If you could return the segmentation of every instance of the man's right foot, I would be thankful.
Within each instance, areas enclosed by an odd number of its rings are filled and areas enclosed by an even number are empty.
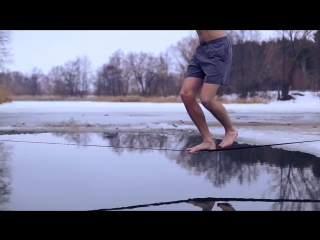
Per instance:
[[[186,150],[190,153],[197,153],[198,151],[209,150],[216,150],[217,147],[216,146],[215,142],[211,141],[213,142],[204,142],[196,146],[191,148],[187,148]]]
[[[224,148],[232,145],[237,137],[238,136],[238,132],[235,128],[233,131],[230,131],[226,132],[225,136],[224,136],[223,140],[218,146],[222,148]]]

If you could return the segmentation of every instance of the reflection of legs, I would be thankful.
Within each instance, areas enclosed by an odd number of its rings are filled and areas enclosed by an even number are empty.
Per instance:
[[[184,81],[180,95],[187,111],[190,117],[198,129],[201,134],[203,138],[203,142],[199,145],[192,148],[186,149],[191,153],[197,152],[201,150],[215,150],[216,146],[213,140],[210,132],[206,123],[205,117],[203,112],[200,106],[196,100],[196,95],[200,89],[203,84],[203,80],[196,78],[192,77],[188,77]]]
[[[195,206],[202,208],[203,211],[212,211],[213,207],[214,207],[215,201],[205,202],[199,202],[192,200],[187,203],[189,203]]]
[[[226,147],[232,145],[238,135],[238,132],[233,126],[226,110],[224,106],[218,101],[214,99],[216,95],[218,89],[220,85],[216,84],[210,84],[204,83],[202,89],[200,98],[203,105],[208,111],[212,113],[215,118],[222,124],[225,130],[225,135],[223,141],[218,145],[221,147]]]
[[[231,204],[227,203],[218,203],[217,206],[218,207],[222,209],[224,211],[236,211],[232,206]]]

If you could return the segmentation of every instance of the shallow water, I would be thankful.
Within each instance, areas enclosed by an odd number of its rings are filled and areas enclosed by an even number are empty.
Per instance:
[[[136,133],[60,133],[1,135],[0,140],[0,207],[4,210],[86,210],[105,209],[190,199],[195,198],[230,198],[305,199],[320,200],[320,158],[305,153],[288,151],[266,147],[249,148],[192,154],[182,151],[187,147],[197,144],[201,141],[200,135],[191,135],[183,132],[172,134],[138,132]],[[320,203],[229,201],[235,210],[320,210]],[[204,210],[223,211],[216,205],[227,201],[217,201],[213,203],[183,203],[135,208],[131,210],[183,210],[200,211]],[[248,147],[249,145],[236,143],[231,148]],[[36,143],[2,141],[4,140],[38,142]]]

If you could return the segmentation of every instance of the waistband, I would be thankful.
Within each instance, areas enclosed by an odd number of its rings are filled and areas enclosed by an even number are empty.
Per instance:
[[[216,39],[204,42],[200,42],[201,47],[202,46],[216,43],[221,43],[229,39],[228,38],[227,36],[223,36],[225,37],[216,38]]]

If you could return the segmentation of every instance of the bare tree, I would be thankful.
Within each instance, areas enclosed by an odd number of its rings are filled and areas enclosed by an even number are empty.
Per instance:
[[[157,66],[157,58],[156,58],[152,55],[153,54],[140,52],[141,53],[135,54],[137,53],[129,53],[126,60],[127,62],[127,66],[130,67],[130,70],[133,74],[133,82],[136,83],[137,88],[140,94],[144,96],[148,95],[150,93],[150,89],[153,82],[155,81],[156,73],[155,71]]]
[[[67,89],[67,86],[64,80],[64,75],[63,77],[64,70],[62,66],[55,66],[57,67],[53,67],[49,72],[46,79],[46,86],[47,86],[51,88],[51,85],[53,89],[52,93],[55,95],[68,95],[69,93]]]
[[[172,74],[171,68],[172,64],[172,60],[170,56],[168,51],[164,53],[162,53],[158,56],[155,71],[155,79],[150,85],[150,94],[160,96],[178,95],[180,91],[181,87],[181,81]]]
[[[11,39],[10,38],[10,32],[6,30],[0,30],[0,70],[3,70],[3,68],[5,64],[10,62],[9,58],[10,56],[8,45],[9,44]]]
[[[44,75],[43,79],[42,80],[41,89],[40,91],[42,95],[53,95],[54,91],[54,84],[50,77],[48,75]]]
[[[62,69],[62,74],[63,82],[64,82],[67,89],[68,95],[73,96],[82,96],[85,94],[89,87],[90,69],[90,63],[89,59],[85,56],[81,58],[79,56],[76,60],[65,63]]]
[[[97,70],[97,73],[96,78],[94,84],[95,90],[95,94],[99,96],[106,95],[107,91],[107,83],[105,78],[104,77],[103,70],[104,72],[104,66],[101,67],[101,68]]]
[[[28,94],[32,95],[36,95],[41,94],[41,88],[42,80],[44,77],[44,75],[41,70],[37,69],[38,68],[33,68],[31,72],[31,76],[29,77],[30,93]]]
[[[86,56],[84,56],[82,57],[77,59],[78,62],[80,66],[79,69],[79,95],[81,96],[88,95],[90,91],[90,85],[92,82],[92,72],[91,63],[90,59]]]
[[[28,95],[29,89],[29,83],[28,76],[20,72],[14,71],[15,72],[10,72],[7,76],[7,81],[11,82],[10,83],[10,89],[13,95]]]
[[[10,31],[0,30],[0,70],[4,70],[4,68],[5,64],[10,62],[9,55],[8,43],[10,42]],[[6,89],[8,87],[6,86],[7,80],[5,79],[5,75],[2,75],[0,81],[0,104],[4,102],[6,102],[10,101],[9,95]]]
[[[123,83],[128,80],[126,79],[124,79],[123,76],[123,67],[124,55],[122,51],[118,50],[112,55],[111,56],[109,60],[110,65],[114,67],[114,84],[116,88],[117,95],[124,95],[124,87],[127,87],[127,84]]]
[[[301,61],[301,53],[305,45],[306,40],[311,39],[311,34],[315,31],[311,30],[282,30],[278,32],[282,35],[281,36],[280,46],[282,55],[282,77],[280,82],[281,88],[281,100],[290,100],[289,91],[291,86],[294,78],[294,74],[296,70],[300,65]]]
[[[199,40],[196,34],[197,33],[193,34],[189,35],[191,36],[186,37],[181,40],[175,45],[174,45],[169,48],[169,51],[174,61],[175,69],[175,71],[179,74],[182,79],[184,79],[184,75],[186,71],[188,64],[192,57],[196,49],[199,44]]]
[[[267,90],[267,84],[268,84],[273,66],[273,62],[272,61],[273,57],[274,49],[277,45],[270,42],[261,41],[261,34],[257,31],[247,31],[241,30],[238,34],[236,40],[234,40],[233,49],[233,60],[231,76],[231,81],[235,83],[230,87],[236,90],[236,92],[240,92],[240,97],[246,98],[249,92],[251,97],[255,95],[257,91],[263,91]]]
[[[318,91],[320,91],[320,30],[317,30],[314,34],[314,39],[315,45],[314,47],[316,67],[315,72],[315,77],[313,82],[314,88]]]
[[[124,53],[120,50],[118,50],[110,56],[109,61],[105,64],[98,70],[94,84],[95,88],[95,93],[98,95],[111,95],[116,96],[121,95],[125,96],[129,93],[130,81],[132,81],[133,73],[131,70],[131,65],[126,59]]]
[[[109,64],[110,65],[105,65],[103,69],[103,76],[106,81],[107,85],[106,86],[106,92],[104,92],[108,95],[117,96],[121,94],[121,88],[122,90],[121,81],[121,70],[117,67],[113,65]]]
[[[121,77],[121,69],[113,65],[109,64],[106,64],[102,66],[101,70],[99,70],[97,75],[97,79],[95,83],[96,87],[96,94],[100,96],[103,95],[109,95],[116,96],[121,95],[122,86]]]

